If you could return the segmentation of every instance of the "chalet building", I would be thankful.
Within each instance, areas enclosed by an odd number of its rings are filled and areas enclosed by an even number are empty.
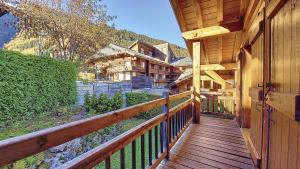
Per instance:
[[[176,61],[172,62],[172,65],[178,68],[179,68],[179,70],[183,72],[192,70],[192,59],[189,57],[181,57],[183,58],[178,58]]]
[[[122,47],[112,44],[100,50],[94,57],[94,58],[88,61],[88,64],[94,66],[98,70],[97,75],[98,79],[104,79],[114,81],[133,81],[134,88],[149,87],[149,83],[156,87],[164,87],[178,78],[181,72],[177,67],[169,63],[176,59],[174,54],[167,43],[155,46],[153,46],[141,41],[136,41],[131,45],[127,48]]]

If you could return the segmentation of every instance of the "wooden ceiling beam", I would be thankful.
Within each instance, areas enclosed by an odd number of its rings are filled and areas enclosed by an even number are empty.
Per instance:
[[[193,3],[194,5],[197,18],[198,18],[197,23],[198,28],[203,28],[204,27],[203,24],[202,14],[200,5],[198,0],[193,0]]]
[[[214,71],[205,71],[205,73],[209,76],[214,79],[215,82],[221,85],[222,89],[225,89],[226,85],[226,80],[225,80],[218,74]]]
[[[241,0],[240,3],[239,18],[241,20],[243,20],[246,13],[248,4],[249,4],[249,0]]]
[[[227,35],[232,33],[236,33],[242,30],[242,28],[241,26],[232,28],[230,29],[226,28],[222,26],[210,26],[212,27],[207,27],[194,30],[190,31],[183,32],[182,35],[184,39],[189,40],[199,40],[211,38],[220,36]]]
[[[223,21],[223,0],[217,0],[217,22],[221,24]]]
[[[201,70],[204,71],[220,70],[235,70],[237,68],[237,64],[235,63],[226,63],[222,64],[211,64],[201,65]]]

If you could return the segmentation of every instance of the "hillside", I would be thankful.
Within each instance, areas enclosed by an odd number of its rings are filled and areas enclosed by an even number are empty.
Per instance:
[[[113,29],[115,37],[114,35],[113,39],[114,39],[112,43],[113,43],[120,46],[127,47],[131,44],[136,40],[141,40],[148,43],[152,45],[162,44],[167,42],[162,40],[152,38],[147,36],[135,33],[131,31],[123,30],[119,30]],[[174,44],[170,44],[171,48],[177,57],[178,56],[182,56],[184,57],[189,56],[188,50],[184,48],[178,46]]]
[[[135,41],[137,40],[141,40],[148,43],[152,45],[162,44],[167,42],[162,40],[152,38],[144,35],[133,33],[135,32],[124,30],[118,30],[114,28],[109,28],[108,32],[110,32],[108,34],[112,36],[112,41],[108,43],[112,43],[123,47],[127,47]],[[33,39],[33,38],[28,39],[24,39],[24,37],[22,36],[16,36],[15,38],[5,45],[5,48],[9,50],[13,50],[21,52],[27,54],[36,54],[38,46],[38,41]],[[170,44],[171,48],[175,54],[176,56],[180,56],[184,57],[189,56],[188,50],[184,48],[178,46],[174,44]]]

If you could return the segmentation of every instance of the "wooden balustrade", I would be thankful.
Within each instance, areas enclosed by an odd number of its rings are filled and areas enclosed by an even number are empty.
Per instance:
[[[162,160],[167,157],[171,148],[181,136],[192,120],[192,105],[193,99],[191,98],[176,106],[170,109],[170,102],[187,97],[193,93],[189,91],[180,94],[160,99],[130,107],[111,112],[86,119],[39,131],[25,135],[5,140],[0,142],[0,167],[43,151],[82,136],[107,127],[135,116],[139,114],[157,107],[163,106],[163,113],[141,124],[103,144],[85,153],[62,165],[60,168],[91,168],[104,161],[106,168],[111,168],[112,159],[111,155],[120,150],[120,167],[125,169],[125,147],[130,144],[132,152],[131,163],[131,168],[136,168],[137,156],[136,157],[137,146],[136,142],[139,138],[141,142],[140,146],[141,154],[140,159],[142,168],[146,168],[146,160],[148,160],[149,168],[156,168]],[[148,159],[145,159],[146,148],[148,153]],[[147,138],[148,146],[146,147],[145,142]],[[154,157],[152,155],[154,151]]]
[[[205,112],[220,113],[224,113],[235,114],[235,103],[236,99],[235,98],[231,96],[226,96],[212,95],[206,94],[204,95],[200,94],[202,95],[201,100],[202,101],[201,108],[201,112]]]

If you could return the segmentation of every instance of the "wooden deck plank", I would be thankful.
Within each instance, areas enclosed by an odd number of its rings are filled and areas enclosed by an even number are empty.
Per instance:
[[[255,168],[251,159],[240,130],[234,121],[201,116],[200,124],[191,124],[183,135],[171,150],[170,155],[170,160],[163,163],[163,167],[176,168],[181,168],[185,167],[190,168],[221,168],[219,169],[234,168],[253,169]]]

